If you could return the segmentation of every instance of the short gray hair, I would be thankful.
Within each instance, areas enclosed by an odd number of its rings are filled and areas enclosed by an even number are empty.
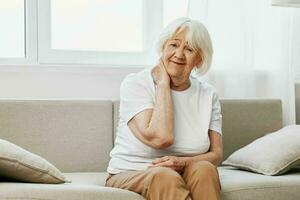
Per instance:
[[[173,37],[177,32],[186,27],[188,32],[187,35],[187,39],[188,43],[191,47],[197,51],[201,57],[202,60],[201,65],[194,67],[192,74],[197,76],[201,76],[205,74],[210,68],[212,60],[213,50],[211,39],[208,31],[204,25],[200,21],[190,19],[190,18],[183,17],[175,20],[165,27],[160,34],[159,39],[157,45],[158,49],[158,53],[161,54],[167,41]]]

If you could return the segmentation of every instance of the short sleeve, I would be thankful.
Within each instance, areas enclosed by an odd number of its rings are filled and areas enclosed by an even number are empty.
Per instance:
[[[221,107],[219,99],[217,94],[214,90],[212,98],[212,112],[210,122],[209,129],[218,132],[220,134],[222,134],[222,120]]]
[[[147,80],[141,80],[140,77],[139,78],[137,74],[131,74],[126,77],[122,83],[120,89],[120,118],[126,122],[126,124],[137,114],[143,110],[153,108],[154,106],[153,98],[150,91],[147,86]]]

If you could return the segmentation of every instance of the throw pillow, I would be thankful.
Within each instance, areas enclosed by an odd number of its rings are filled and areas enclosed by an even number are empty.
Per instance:
[[[0,139],[0,176],[7,177],[7,178],[25,182],[40,183],[62,183],[67,182],[65,178],[57,168],[43,158],[24,149],[16,145],[5,140]]]
[[[222,164],[232,166],[237,168],[246,170],[267,175],[278,175],[282,174],[286,172],[290,169],[300,164],[300,125],[291,125],[277,131],[260,138],[240,149],[236,151],[227,158]]]

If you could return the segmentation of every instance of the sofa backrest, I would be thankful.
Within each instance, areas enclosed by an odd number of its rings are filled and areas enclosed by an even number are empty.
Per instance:
[[[119,107],[119,101],[113,102],[109,100],[0,100],[0,138],[10,141],[47,159],[61,170],[65,172],[89,172],[105,171],[110,158],[109,153],[113,146],[114,134],[117,126]],[[223,131],[224,159],[234,151],[269,132],[277,130],[282,127],[282,112],[280,100],[221,100],[223,120]]]
[[[295,105],[296,111],[295,109],[296,117],[296,124],[298,124],[299,126],[300,122],[300,79],[296,81],[295,86]]]
[[[112,101],[98,100],[5,100],[0,100],[0,138],[10,141],[47,159],[61,170],[65,172],[105,171],[109,160],[109,153],[112,147],[113,141],[112,134],[113,136],[113,108]]]
[[[221,105],[223,120],[223,129],[222,127],[223,136],[224,160],[232,153],[242,147],[250,143],[256,139],[263,136],[268,133],[275,131],[282,128],[282,109],[281,100],[255,99],[249,100],[221,100]]]
[[[246,100],[228,99],[227,100],[223,99],[224,100],[220,100],[222,112],[223,120],[223,126],[222,130],[223,134],[224,160],[232,153],[236,150],[248,144],[258,138],[266,134],[282,128],[282,109],[281,100],[277,99],[250,99]],[[114,133],[116,130],[118,122],[118,118],[119,102],[115,100],[114,105],[115,114],[114,119]],[[116,132],[114,135],[114,138],[116,136]]]

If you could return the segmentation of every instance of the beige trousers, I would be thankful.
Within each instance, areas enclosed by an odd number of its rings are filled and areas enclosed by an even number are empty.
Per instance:
[[[148,200],[221,200],[220,193],[221,188],[217,169],[214,165],[207,161],[200,161],[189,165],[181,175],[172,169],[164,167],[158,167],[152,168],[142,171],[135,171],[123,172],[109,177],[106,181],[106,186],[129,190],[137,193],[143,196]]]

